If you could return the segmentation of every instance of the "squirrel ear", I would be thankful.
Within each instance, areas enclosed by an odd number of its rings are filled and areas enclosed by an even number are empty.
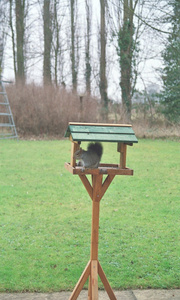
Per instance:
[[[78,155],[83,151],[82,148],[78,149],[74,154],[74,155]]]

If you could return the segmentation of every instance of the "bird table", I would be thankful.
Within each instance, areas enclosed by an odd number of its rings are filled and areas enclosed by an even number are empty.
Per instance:
[[[70,163],[65,162],[65,168],[74,175],[79,175],[79,176],[89,195],[92,200],[92,214],[91,237],[91,245],[90,258],[69,299],[69,300],[73,300],[77,299],[84,285],[89,277],[88,300],[98,300],[98,274],[102,282],[108,295],[111,300],[116,300],[116,297],[109,283],[98,259],[98,248],[99,226],[99,221],[100,201],[114,178],[117,175],[133,175],[133,170],[126,167],[127,145],[131,146],[138,141],[133,130],[131,125],[123,124],[113,124],[91,123],[80,123],[70,122],[64,136],[69,138],[72,143],[71,148],[71,159]],[[80,144],[85,141],[86,142],[117,142],[117,150],[120,154],[120,161],[116,164],[107,163],[109,164],[100,163],[98,168],[94,169],[85,169],[77,165],[73,154],[80,148]],[[92,179],[92,183],[88,180],[87,175],[91,175]],[[107,177],[103,181],[103,174]]]

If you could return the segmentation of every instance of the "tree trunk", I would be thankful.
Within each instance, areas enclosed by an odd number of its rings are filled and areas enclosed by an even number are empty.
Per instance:
[[[51,56],[52,38],[52,30],[51,25],[52,22],[50,10],[50,5],[51,1],[49,0],[44,0],[44,5],[43,9],[44,15],[43,14],[44,26],[44,53],[43,72],[43,77],[44,85],[53,83],[52,82],[51,75]]]
[[[54,1],[54,24],[55,40],[55,47],[54,51],[55,57],[54,74],[55,85],[57,86],[58,84],[58,60],[60,45],[59,36],[60,28],[58,23],[57,8],[57,1]]]
[[[6,12],[5,7],[7,7],[7,3],[5,3],[5,2],[1,0],[2,4],[2,6],[0,6],[0,24],[2,24],[0,28],[0,80],[1,78],[1,77],[3,69],[3,61],[5,45],[7,32],[6,33],[7,28],[6,30],[7,25],[6,20]]]
[[[108,106],[107,87],[106,68],[106,35],[105,16],[105,1],[107,0],[100,0],[101,16],[100,38],[101,51],[100,62],[100,91],[102,106],[103,106],[102,111],[102,116],[104,121],[106,122],[108,118]]]
[[[132,106],[131,97],[131,93],[132,87],[131,89],[132,71],[132,66],[133,44],[133,0],[124,0],[124,5],[123,10],[124,14],[123,19],[123,24],[122,28],[119,33],[119,38],[118,43],[120,46],[120,58],[121,76],[121,80],[120,84],[122,96],[122,102],[123,108],[125,115],[125,121],[127,122],[131,122],[131,110]]]
[[[73,91],[76,92],[77,92],[77,71],[75,55],[75,8],[74,10],[75,4],[75,0],[71,0],[71,6],[70,4],[71,12],[71,65],[72,79],[72,83]]]
[[[25,83],[25,67],[24,44],[25,24],[25,0],[16,0],[15,12],[16,14],[16,31],[17,51],[17,65],[16,78],[18,82]]]
[[[91,24],[91,19],[90,4],[89,0],[86,0],[86,22],[87,26],[86,39],[86,51],[85,55],[86,67],[85,77],[86,81],[86,90],[89,95],[91,94],[91,71],[90,54],[90,42]]]

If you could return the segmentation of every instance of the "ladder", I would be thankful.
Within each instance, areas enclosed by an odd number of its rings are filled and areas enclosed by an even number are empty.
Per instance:
[[[4,81],[0,79],[0,140],[3,139],[15,138],[18,139],[16,128],[13,117],[9,102],[4,84],[5,83],[10,83],[6,81]]]

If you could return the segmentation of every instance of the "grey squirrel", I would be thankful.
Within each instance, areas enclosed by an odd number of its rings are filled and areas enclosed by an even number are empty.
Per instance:
[[[100,160],[102,156],[103,151],[103,147],[102,147],[101,143],[95,142],[97,143],[89,143],[86,151],[81,148],[74,153],[74,159],[75,159],[79,160],[81,164],[80,165],[84,168],[98,168]]]

